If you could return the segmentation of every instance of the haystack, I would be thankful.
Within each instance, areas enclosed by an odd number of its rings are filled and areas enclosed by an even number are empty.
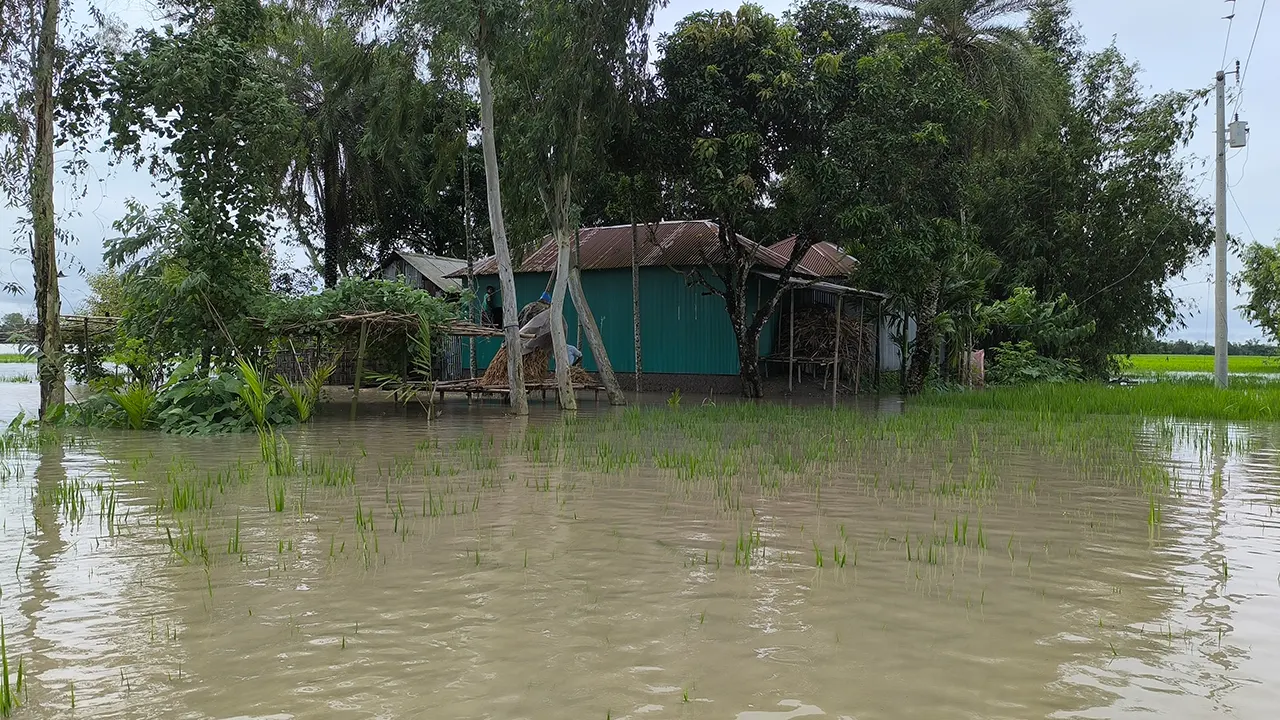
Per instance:
[[[539,349],[529,353],[523,357],[523,372],[526,383],[554,381],[554,373],[549,369],[552,353],[550,349]],[[508,356],[505,344],[494,357],[486,371],[479,381],[480,385],[493,388],[504,388],[508,387],[507,368]],[[570,371],[571,381],[576,385],[596,385],[595,379],[582,368],[574,366]]]

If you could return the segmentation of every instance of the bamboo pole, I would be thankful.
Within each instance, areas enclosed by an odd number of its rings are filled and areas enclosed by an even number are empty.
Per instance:
[[[839,384],[840,362],[840,351],[843,303],[843,295],[839,295],[837,299],[835,318],[835,343],[833,367],[832,400],[833,408],[836,404]]]
[[[634,345],[634,373],[635,391],[640,394],[641,390],[642,358],[640,314],[638,251],[638,231],[636,222],[633,216],[631,224],[632,237],[631,252],[632,293]]]
[[[855,364],[855,395],[860,394],[860,384],[862,365],[861,365],[863,345],[861,332],[865,326],[863,321],[865,306],[865,298],[860,296],[859,299],[857,319],[859,331],[859,346]]]
[[[90,369],[91,352],[90,351],[90,335],[89,320],[87,316],[83,320],[83,347],[84,377],[86,385],[91,378]]]
[[[793,392],[794,365],[795,357],[794,347],[795,339],[795,289],[792,288],[790,294],[789,344],[788,359],[788,391]]]
[[[580,352],[582,349],[582,332],[583,326],[582,319],[580,314],[576,314],[576,331],[575,346]],[[579,262],[580,258],[580,227],[575,226],[574,237],[574,249],[573,258],[575,263]]]
[[[368,331],[368,321],[362,321],[356,358],[356,362],[350,411],[350,419],[355,420],[357,415],[359,399],[361,390]]]

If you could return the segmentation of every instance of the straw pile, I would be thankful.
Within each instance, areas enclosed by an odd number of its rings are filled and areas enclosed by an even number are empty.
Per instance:
[[[835,313],[833,309],[824,307],[808,307],[795,311],[795,358],[800,359],[808,358],[821,359],[833,359],[835,344]],[[845,317],[841,321],[840,353],[842,365],[846,362],[856,363],[861,356],[863,367],[872,367],[876,333],[873,325],[860,322],[857,318]],[[787,355],[790,338],[789,330],[783,327],[780,339],[780,354]]]
[[[528,383],[554,381],[554,374],[550,369],[552,352],[549,348],[531,352],[524,356],[523,361],[524,380]],[[507,368],[508,356],[505,344],[495,356],[479,382],[483,387],[504,388],[508,387]],[[571,381],[576,385],[596,385],[595,379],[582,368],[574,366],[570,370]]]

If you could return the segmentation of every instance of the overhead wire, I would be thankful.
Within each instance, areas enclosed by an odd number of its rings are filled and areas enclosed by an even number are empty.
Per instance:
[[[1229,16],[1224,17],[1228,20],[1228,28],[1221,62],[1220,63],[1220,68],[1225,71],[1226,67],[1226,62],[1233,25],[1236,12],[1236,0],[1226,0],[1232,3],[1232,10]]]

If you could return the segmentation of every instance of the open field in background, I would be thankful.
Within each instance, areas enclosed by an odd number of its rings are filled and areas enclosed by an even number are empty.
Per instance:
[[[1130,386],[1095,383],[1081,383],[993,388],[979,392],[961,392],[929,394],[909,402],[920,405],[1008,412],[1010,417],[1029,414],[1080,417],[1090,415],[1126,415],[1153,418],[1175,418],[1189,420],[1213,420],[1237,422],[1270,421],[1280,418],[1280,384],[1236,377],[1228,390],[1220,391],[1207,379],[1169,379]]]
[[[32,358],[23,354],[13,353],[0,353],[0,363],[27,363],[32,362]]]
[[[1132,371],[1142,373],[1197,372],[1212,373],[1214,369],[1214,357],[1205,355],[1134,355],[1127,359],[1131,365]],[[1234,373],[1280,374],[1280,357],[1246,356],[1231,356],[1229,360],[1229,372]]]

